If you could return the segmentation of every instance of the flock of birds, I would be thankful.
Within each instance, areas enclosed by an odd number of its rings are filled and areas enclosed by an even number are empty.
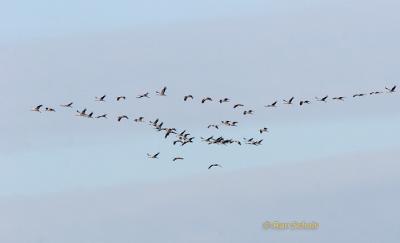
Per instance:
[[[178,132],[176,128],[166,127],[163,122],[158,119],[148,122],[157,132],[164,132],[164,137],[165,139],[173,135],[175,137],[173,144],[183,146],[194,142],[195,137],[185,130]],[[244,144],[257,146],[262,145],[263,139],[247,138],[240,140],[229,138],[211,136],[206,138],[201,137],[201,141],[210,145],[214,144],[221,145],[235,144],[240,145]],[[94,115],[94,112],[90,112],[85,108],[81,110],[76,110],[76,116],[95,119],[106,119],[108,118],[107,114]],[[367,93],[358,93],[351,96],[354,98],[370,95],[378,95],[384,93],[392,93],[396,92],[396,85],[390,88],[385,87],[385,91],[374,91]],[[236,127],[239,122],[226,120],[221,122],[220,124],[212,124],[208,125],[208,128],[219,129],[221,125],[225,126]],[[343,96],[330,97],[327,95],[323,97],[315,97],[315,101],[320,102],[328,102],[329,99],[343,101],[347,98]],[[55,108],[49,107],[45,107],[42,105],[38,105],[31,109],[32,111],[41,113],[43,108],[45,112],[56,112]],[[295,105],[295,96],[288,99],[283,99],[283,105]],[[163,87],[160,91],[154,92],[159,96],[166,96],[167,87]],[[147,153],[147,157],[150,159],[159,159],[160,152],[153,154]],[[204,97],[200,100],[202,104],[214,101],[214,99],[210,97]],[[106,102],[107,95],[104,95],[100,97],[95,97],[95,101],[100,102]],[[309,100],[299,100],[297,104],[301,106],[313,103]],[[150,98],[149,92],[136,96],[137,99]],[[121,115],[116,118],[118,122],[129,119],[128,115]],[[277,107],[279,102],[277,100],[272,103],[263,107],[272,108]],[[74,102],[68,102],[70,103],[59,105],[64,108],[73,108]],[[185,95],[182,99],[186,102],[194,99],[193,95]],[[269,132],[270,131],[266,126],[257,130],[261,134]],[[222,104],[230,102],[230,98],[223,98],[216,101]],[[254,110],[249,109],[242,112],[243,115],[250,115],[254,114]],[[139,123],[144,123],[145,121],[144,117],[137,117],[133,121]],[[207,168],[209,169],[216,167],[223,167],[217,163],[213,163]],[[115,98],[118,101],[122,101],[127,99],[126,96],[119,96]],[[233,104],[233,109],[237,109],[240,107],[244,107],[244,104]],[[184,160],[183,156],[173,157],[172,161]]]

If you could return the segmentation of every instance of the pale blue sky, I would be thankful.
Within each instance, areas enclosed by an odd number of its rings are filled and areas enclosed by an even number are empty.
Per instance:
[[[88,191],[94,197],[106,197],[107,191],[124,185],[146,189],[150,184],[160,189],[171,181],[182,181],[189,189],[197,180],[203,182],[193,191],[205,194],[204,200],[213,200],[213,193],[206,194],[207,176],[221,177],[221,182],[234,175],[237,184],[230,184],[229,190],[239,187],[235,196],[246,198],[246,189],[240,188],[241,180],[250,180],[257,170],[266,171],[272,169],[279,174],[294,173],[296,178],[303,176],[288,168],[293,166],[306,175],[309,166],[317,164],[325,174],[327,168],[334,168],[329,181],[320,178],[322,184],[334,187],[346,166],[335,167],[335,162],[348,161],[350,168],[362,168],[361,158],[368,160],[371,189],[357,185],[363,171],[346,171],[357,183],[349,182],[349,187],[363,190],[363,200],[375,197],[378,180],[383,180],[386,173],[396,169],[392,162],[398,159],[400,127],[399,97],[398,93],[356,99],[350,98],[354,93],[378,90],[397,84],[400,76],[398,65],[400,34],[398,30],[400,2],[394,1],[217,1],[42,1],[3,1],[0,13],[0,98],[5,116],[0,122],[0,197],[6,201],[21,197],[31,200],[43,200],[43,205],[58,206],[48,197],[69,198],[79,204],[77,192]],[[75,117],[72,111],[85,107],[98,113],[109,113],[111,119],[123,113],[135,117],[143,115],[148,121],[159,117],[168,125],[188,130],[196,137],[197,143],[180,148],[175,147],[147,126],[141,126],[130,121],[118,124],[114,119],[98,121]],[[206,125],[228,119],[241,121],[239,127],[221,129],[218,134],[233,138],[250,137],[264,138],[264,145],[259,147],[211,146],[199,143],[199,137],[214,134]],[[273,110],[264,109],[264,105],[292,97],[312,99],[325,95],[350,97],[344,102],[315,103],[305,107],[281,106]],[[230,107],[234,104],[199,104],[199,98],[210,95],[216,99],[227,97],[257,112],[253,117],[244,117]],[[54,242],[67,232],[68,225],[57,229],[52,237],[41,238],[40,230],[31,236],[38,242]],[[134,99],[136,95],[149,91],[153,94],[164,85],[168,86],[168,96],[142,100]],[[112,98],[124,94],[129,98],[124,104],[111,101],[101,104],[94,102],[94,97],[104,94]],[[28,111],[36,104],[50,105],[58,109],[55,114],[38,114]],[[63,110],[57,105],[74,100],[75,108],[71,111]],[[108,219],[118,203],[117,199],[108,206],[103,220]],[[160,160],[148,160],[145,153],[161,152]],[[197,98],[194,102],[183,103],[182,98],[190,92]],[[400,199],[381,192],[382,203]],[[260,136],[256,131],[263,126],[270,127],[270,134]],[[224,168],[208,171],[208,165],[215,162],[223,164]],[[299,193],[294,189],[272,195],[285,196]],[[151,215],[151,208],[139,203],[134,205]],[[24,242],[22,238],[13,238],[7,233],[7,242]],[[374,166],[378,167],[385,164],[380,175],[373,175]],[[353,208],[344,209],[338,200],[334,209],[352,212]],[[199,206],[199,212],[207,210],[185,197],[189,206]],[[186,159],[175,163],[170,160],[178,154]],[[19,210],[4,203],[0,210]],[[105,238],[115,238],[118,230],[113,229]],[[339,190],[342,195],[353,192],[344,186]],[[313,216],[326,219],[331,214],[324,212]],[[314,197],[326,198],[322,188]],[[246,240],[251,231],[245,231],[240,239]],[[87,243],[97,238],[87,233]],[[354,206],[362,201],[353,198],[350,204]],[[256,176],[261,184],[272,182]],[[254,193],[263,194],[263,189],[254,188]],[[223,235],[228,235],[231,229],[221,229]],[[237,217],[244,217],[246,210],[239,211]],[[30,210],[41,209],[34,202]],[[218,198],[215,204],[224,203],[224,198]],[[245,208],[256,206],[246,201]],[[222,242],[230,242],[228,237],[221,237]],[[177,201],[163,194],[163,199]],[[129,235],[120,242],[130,242]],[[152,224],[145,224],[145,233]],[[181,193],[171,189],[171,195]],[[240,209],[240,201],[233,208]],[[129,223],[123,221],[122,230]],[[399,187],[398,180],[391,186]],[[267,199],[260,196],[260,203]],[[284,214],[284,207],[277,210]],[[211,231],[207,238],[215,236]],[[18,228],[11,226],[13,233]],[[95,227],[109,227],[101,224]]]
[[[30,1],[3,1],[0,13],[2,33],[6,38],[2,38],[2,42],[7,41],[21,41],[46,37],[60,37],[78,34],[86,34],[119,30],[128,30],[134,28],[145,28],[176,23],[202,21],[209,19],[214,19],[247,15],[261,15],[268,11],[268,6],[272,5],[272,2],[256,0],[246,1],[246,3],[236,0],[212,1],[208,0],[202,1],[178,1],[180,0],[166,1],[159,0],[153,1],[133,1],[125,0],[113,2],[102,0],[81,1],[77,0],[67,1],[52,1],[48,0]]]

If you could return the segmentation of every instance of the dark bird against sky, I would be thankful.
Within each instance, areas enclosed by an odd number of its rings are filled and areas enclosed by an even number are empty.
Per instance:
[[[222,168],[223,167],[219,164],[212,164],[207,168],[210,169],[213,167],[218,167]]]
[[[104,95],[100,97],[95,97],[96,101],[103,102],[105,101],[106,95]]]

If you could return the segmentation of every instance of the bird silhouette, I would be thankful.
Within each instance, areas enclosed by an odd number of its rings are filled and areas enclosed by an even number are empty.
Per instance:
[[[102,118],[107,118],[107,114],[104,114],[96,117],[97,119]]]
[[[254,111],[252,110],[247,110],[243,112],[243,115],[250,115],[254,114]]]
[[[276,101],[271,104],[264,107],[270,108],[268,107],[276,107],[277,103],[279,102],[277,101]]]
[[[223,167],[219,164],[212,164],[207,168],[210,169],[213,167],[221,167],[221,168]]]
[[[344,101],[345,97],[341,96],[337,97],[334,97],[331,99],[336,100]]]
[[[170,134],[175,133],[176,129],[174,128],[165,128],[165,136],[163,137],[167,138]]]
[[[188,95],[184,96],[184,101],[187,101],[189,98],[193,100],[195,98],[191,95]]]
[[[149,124],[153,126],[157,126],[157,124],[159,121],[158,117],[153,123],[153,121],[149,121]]]
[[[308,100],[304,100],[303,102],[303,100],[299,102],[300,107],[301,106],[305,104],[309,104],[312,103]]]
[[[86,108],[81,111],[77,110],[77,114],[78,112],[77,116],[85,117],[88,115],[86,113],[87,109]]]
[[[230,101],[230,99],[228,98],[222,98],[224,99],[220,99],[219,102],[220,103],[225,103]]]
[[[368,93],[371,95],[375,95],[383,93],[380,91],[375,91]]]
[[[158,155],[161,153],[159,152],[157,153],[153,155],[152,155],[148,153],[147,154],[148,158],[153,159],[158,159]]]
[[[119,96],[115,99],[118,101],[122,100],[120,99],[126,100],[126,97],[124,96]]]
[[[325,97],[321,98],[315,97],[316,100],[322,102],[327,102],[328,96],[327,94]]]
[[[161,123],[154,125],[154,128],[158,131],[166,130],[163,128],[162,129],[163,123],[162,121]]]
[[[134,122],[143,122],[144,117],[140,117],[135,119],[134,118]]]
[[[71,103],[60,105],[62,107],[72,108],[73,102],[69,102]]]
[[[225,121],[221,121],[221,123],[227,126],[237,126],[238,122],[236,121],[232,121],[234,122],[227,120]]]
[[[122,119],[129,119],[128,116],[124,115],[120,115],[122,116],[118,116],[117,120],[118,120],[119,123]]]
[[[219,128],[219,126],[214,124],[210,124],[210,126],[209,124],[207,128],[214,128],[218,130]]]
[[[30,110],[36,112],[42,112],[40,110],[43,106],[44,105],[39,105],[35,107]]]
[[[263,139],[259,140],[256,140],[252,138],[250,140],[249,138],[246,142],[246,144],[258,146],[262,144],[261,143],[263,142]]]
[[[173,143],[173,145],[176,145],[178,143],[184,144],[182,143],[185,142],[179,139],[177,141],[176,139]]]
[[[135,98],[150,98],[149,95],[148,91],[147,93],[141,94],[143,95],[139,95]]]
[[[104,95],[100,97],[95,97],[96,101],[103,102],[105,101],[106,95]]]
[[[214,136],[211,136],[207,138],[200,137],[203,142],[208,142],[212,140],[213,138],[214,140]]]
[[[287,101],[288,100],[283,100],[284,102],[284,104],[290,104],[288,105],[292,104],[292,103],[294,99],[294,97],[292,97]]]
[[[208,97],[206,97],[202,99],[201,103],[203,104],[207,101],[212,101],[212,98]]]
[[[386,90],[390,93],[396,92],[395,91],[396,89],[396,85],[391,88],[389,88],[385,87]]]
[[[186,131],[187,130],[183,130],[181,133],[180,132],[178,136],[181,137],[185,135]]]
[[[165,91],[166,93],[167,87],[165,87],[160,91],[156,91],[156,95],[157,94],[160,96],[166,96]]]

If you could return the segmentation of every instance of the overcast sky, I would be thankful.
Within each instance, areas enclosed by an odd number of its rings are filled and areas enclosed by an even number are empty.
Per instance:
[[[380,90],[397,84],[400,73],[398,66],[400,35],[398,28],[400,3],[396,1],[200,1],[196,2],[180,1],[60,1],[41,0],[37,1],[8,1],[0,10],[0,100],[3,105],[3,117],[0,121],[0,211],[8,214],[0,220],[0,240],[7,242],[131,242],[135,240],[153,242],[163,241],[172,242],[240,242],[253,240],[258,243],[270,238],[261,228],[262,220],[312,220],[322,222],[319,232],[279,232],[271,238],[309,242],[338,242],[330,236],[341,234],[366,242],[383,237],[387,243],[397,240],[400,233],[380,231],[364,233],[369,226],[366,215],[370,221],[395,223],[394,219],[387,217],[400,197],[394,195],[394,189],[399,188],[398,172],[400,118],[398,93],[352,98],[353,94]],[[189,131],[195,138],[195,143],[180,148],[146,125],[133,123],[132,119],[143,115],[147,121],[160,118],[166,125]],[[231,138],[253,137],[264,140],[263,146],[210,146],[200,143],[198,138],[219,134]],[[347,96],[344,102],[313,103],[306,107],[278,105],[277,109],[267,109],[263,106],[295,95],[296,100],[326,96]],[[84,119],[74,116],[75,109],[87,108],[97,114],[108,113],[110,118],[105,120]],[[222,120],[238,120],[240,125],[235,128],[223,128],[218,131],[207,129],[208,125]],[[228,97],[233,101],[227,105],[214,102],[202,105],[199,100],[206,95],[217,99]],[[57,108],[54,114],[29,112],[38,103]],[[154,92],[168,85],[167,97],[155,97]],[[147,160],[146,153],[161,152],[159,160]],[[151,92],[152,99],[139,100],[134,97],[145,92]],[[255,109],[255,115],[246,117],[240,114],[243,109]],[[107,94],[107,102],[99,104],[93,97]],[[131,120],[118,123],[115,116],[127,114]],[[74,101],[74,109],[63,109],[58,105]],[[238,111],[232,110],[233,103],[243,103],[246,107]],[[195,100],[183,103],[183,95],[194,94]],[[270,130],[269,134],[258,135],[258,129],[267,126]],[[224,167],[207,170],[210,163],[220,163]],[[114,98],[119,95],[128,96],[126,101],[117,103]],[[351,215],[357,225],[350,225],[345,215]],[[174,156],[183,156],[186,160],[171,162]],[[304,188],[297,185],[299,179],[308,183]],[[163,224],[152,224],[161,216]],[[382,213],[371,211],[382,207]]]

